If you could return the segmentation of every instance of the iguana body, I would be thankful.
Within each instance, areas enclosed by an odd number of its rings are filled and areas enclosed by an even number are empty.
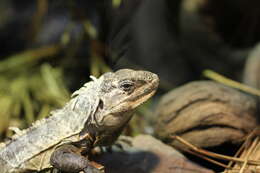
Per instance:
[[[68,143],[74,143],[79,142],[84,143],[85,151],[93,147],[111,145],[117,138],[124,127],[131,117],[133,109],[151,97],[157,89],[159,80],[156,74],[144,71],[135,71],[127,69],[123,69],[113,73],[106,73],[99,78],[87,83],[72,95],[72,99],[61,109],[51,113],[51,116],[43,120],[37,122],[31,127],[14,136],[12,140],[6,143],[2,147],[0,144],[0,167],[1,173],[22,173],[28,171],[37,171],[52,167],[50,163],[51,156],[58,146]]]

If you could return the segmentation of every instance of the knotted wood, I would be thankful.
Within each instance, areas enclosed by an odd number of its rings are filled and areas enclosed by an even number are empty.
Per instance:
[[[156,136],[163,140],[165,142],[175,147],[181,147],[181,144],[174,140],[171,136],[174,135],[178,135],[198,147],[210,147],[217,146],[226,142],[237,143],[241,142],[250,131],[256,127],[257,121],[257,105],[256,101],[253,97],[234,89],[215,82],[207,81],[201,81],[197,82],[192,82],[181,87],[175,89],[164,95],[160,101],[156,110],[157,124],[155,132]]]

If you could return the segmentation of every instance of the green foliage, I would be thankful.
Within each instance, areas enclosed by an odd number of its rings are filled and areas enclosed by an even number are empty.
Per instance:
[[[6,133],[9,137],[12,133],[6,129],[11,126],[16,126],[20,128],[23,128],[27,126],[37,119],[43,118],[48,115],[50,110],[60,107],[69,99],[69,93],[64,84],[62,69],[58,67],[53,67],[48,64],[42,64],[36,65],[39,60],[47,56],[54,54],[58,51],[57,47],[50,46],[48,47],[40,48],[23,52],[7,58],[4,61],[0,62],[0,109],[1,107],[0,116],[0,134]]]

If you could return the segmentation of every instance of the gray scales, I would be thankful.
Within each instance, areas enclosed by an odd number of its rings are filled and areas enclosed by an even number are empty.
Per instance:
[[[123,69],[115,72],[109,72],[104,74],[99,78],[87,83],[81,88],[72,94],[71,100],[61,109],[51,112],[48,118],[35,122],[30,128],[17,132],[10,141],[0,144],[0,167],[1,173],[23,173],[29,171],[40,171],[54,166],[61,170],[75,172],[83,170],[84,172],[89,166],[86,157],[81,156],[81,153],[86,152],[96,146],[109,146],[115,141],[132,116],[133,110],[152,96],[155,92],[159,83],[159,79],[157,75],[147,71],[138,71],[127,69]],[[59,156],[57,149],[66,144],[71,144],[81,149],[75,154],[70,153],[66,156],[73,156],[68,159],[61,159],[66,163],[60,163],[60,157],[66,157],[63,155]],[[74,165],[74,162],[82,162],[84,165]],[[67,149],[70,151],[75,149]]]

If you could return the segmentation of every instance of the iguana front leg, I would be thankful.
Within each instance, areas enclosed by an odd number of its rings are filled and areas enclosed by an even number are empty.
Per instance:
[[[103,170],[101,170],[91,165],[90,161],[85,157],[81,155],[81,151],[83,150],[71,144],[64,144],[55,150],[52,154],[50,160],[51,165],[56,168],[60,170],[65,172],[78,173],[81,171],[85,172],[86,173],[103,173]]]

